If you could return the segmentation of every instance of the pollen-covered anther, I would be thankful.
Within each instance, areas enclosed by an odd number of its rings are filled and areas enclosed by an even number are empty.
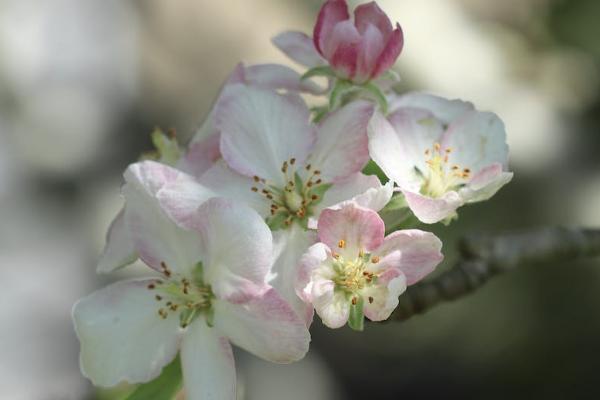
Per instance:
[[[368,297],[368,301],[371,305],[372,304],[374,300],[375,299],[371,296]]]
[[[340,239],[338,243],[338,247],[343,249],[344,248],[346,247],[346,243],[344,239]]]
[[[358,301],[357,297],[353,297],[352,300],[352,305],[356,305]]]
[[[371,262],[374,264],[376,264],[380,261],[380,257],[378,256],[374,256],[371,258]]]
[[[158,311],[159,316],[163,319],[166,319],[168,317],[168,313],[165,309],[161,308]]]
[[[163,274],[167,277],[170,277],[172,273],[170,269],[168,268],[167,264],[163,261],[162,260],[160,264],[161,266]]]

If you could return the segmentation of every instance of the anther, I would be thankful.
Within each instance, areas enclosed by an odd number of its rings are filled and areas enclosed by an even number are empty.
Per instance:
[[[380,257],[378,256],[374,256],[373,258],[372,256],[371,262],[375,264],[379,262],[380,261]]]
[[[322,179],[318,179],[315,183],[316,185],[317,183],[317,185],[322,183]]]
[[[320,175],[321,173],[321,171],[319,170],[315,170],[314,173],[314,175]]]
[[[307,171],[311,170],[312,167],[311,164],[307,164],[305,168]]]
[[[177,304],[173,304],[170,306],[170,310],[175,311],[177,311],[178,307],[178,305]]]
[[[162,296],[158,295],[156,295],[155,298],[157,301],[161,301],[162,300]]]
[[[311,201],[312,199],[313,201],[318,199],[320,197],[317,195],[312,195],[311,197]]]
[[[357,297],[353,297],[352,300],[352,305],[356,305],[358,300]]]
[[[290,164],[293,165],[295,164],[296,159],[295,158],[291,158],[290,160]]]
[[[346,243],[345,240],[341,239],[340,241],[339,239],[338,246],[340,248],[344,248],[346,247]]]
[[[288,163],[289,162],[285,161],[282,166],[281,171],[284,173],[286,173],[288,168]]]
[[[372,304],[374,300],[374,298],[370,296],[368,298],[369,303]]]
[[[260,181],[260,177],[259,177],[255,175],[254,178],[253,176],[254,181],[258,183]]]
[[[156,289],[154,288],[156,287],[155,284],[151,283],[152,284],[148,284],[147,288],[150,290]]]
[[[426,156],[429,156],[430,152],[430,149],[426,149],[424,153],[425,153]]]
[[[434,142],[434,148],[436,152],[439,152],[441,148],[441,145],[440,144],[436,142],[435,144]]]
[[[258,188],[257,187],[253,187],[250,189],[254,192],[258,192]]]

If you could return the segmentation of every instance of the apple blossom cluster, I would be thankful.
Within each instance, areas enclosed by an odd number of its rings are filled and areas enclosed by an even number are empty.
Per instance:
[[[399,78],[391,69],[403,46],[403,33],[374,2],[358,6],[351,17],[345,0],[327,0],[319,12],[312,38],[300,32],[285,32],[275,37],[272,42],[295,62],[309,69],[302,75],[288,67],[276,64],[238,65],[228,77],[206,121],[186,147],[181,147],[174,137],[154,131],[155,152],[130,165],[124,173],[124,207],[112,223],[97,272],[109,273],[139,260],[149,267],[149,277],[115,283],[78,301],[72,313],[81,346],[81,370],[96,386],[111,387],[121,382],[140,383],[152,381],[179,353],[187,399],[235,399],[236,376],[231,343],[271,362],[288,363],[302,359],[308,350],[314,311],[326,327],[364,330],[364,320],[381,321],[389,318],[405,289],[431,273],[442,260],[442,242],[432,233],[417,229],[418,225],[453,221],[460,206],[488,199],[513,177],[507,170],[508,151],[503,123],[494,113],[477,111],[471,103],[420,93],[397,94],[392,88]],[[409,225],[405,220],[383,222],[382,213],[402,208],[420,221]],[[385,175],[366,175],[363,170],[374,163]],[[311,94],[316,103],[308,107],[304,94]]]

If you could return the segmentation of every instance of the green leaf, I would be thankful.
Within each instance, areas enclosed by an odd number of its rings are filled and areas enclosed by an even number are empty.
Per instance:
[[[381,89],[374,84],[369,82],[361,86],[365,90],[371,95],[372,95],[379,105],[383,114],[387,114],[388,109],[388,105],[387,100]]]
[[[389,179],[377,164],[372,160],[370,160],[367,165],[363,168],[362,172],[366,175],[375,175],[378,177],[382,184],[388,183]]]
[[[147,383],[142,384],[136,388],[134,392],[128,396],[125,400],[169,400],[173,399],[182,386],[182,379],[181,366],[179,357],[176,357],[170,364],[164,367],[159,377]]]
[[[364,301],[361,296],[357,296],[353,298],[357,299],[356,300],[355,304],[351,304],[349,317],[348,322],[349,327],[354,330],[359,331],[364,331],[364,310],[363,312],[364,305]]]
[[[314,77],[318,76],[327,77],[332,77],[336,76],[332,69],[328,66],[318,66],[310,69],[300,77],[301,80],[305,80]]]

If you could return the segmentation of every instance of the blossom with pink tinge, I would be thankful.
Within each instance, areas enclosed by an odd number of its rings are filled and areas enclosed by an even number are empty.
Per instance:
[[[401,230],[384,237],[385,228],[384,223],[377,213],[349,201],[338,209],[322,211],[318,224],[318,242],[309,248],[300,261],[296,285],[298,295],[305,301],[313,306],[325,325],[331,328],[339,328],[346,324],[356,312],[361,320],[352,322],[361,326],[363,315],[373,321],[381,321],[387,319],[398,304],[398,298],[405,290],[407,285],[412,285],[433,271],[443,258],[441,251],[442,242],[432,233],[416,230]]]
[[[401,52],[403,45],[403,33],[398,23],[394,29],[386,14],[381,10],[375,2],[359,5],[354,12],[354,22],[351,18],[346,0],[328,0],[320,10],[313,34],[314,45],[319,54],[326,59],[338,77],[361,84],[378,77],[392,67]]]
[[[247,206],[220,198],[213,198],[203,203],[191,217],[189,230],[179,227],[161,211],[153,187],[178,178],[181,172],[157,163],[146,162],[132,165],[127,172],[124,193],[131,211],[126,215],[126,222],[131,228],[133,242],[141,259],[159,275],[153,278],[124,281],[113,284],[82,299],[74,306],[73,315],[77,334],[81,343],[81,366],[83,374],[97,386],[110,387],[122,382],[135,383],[147,382],[157,377],[180,351],[186,398],[192,400],[217,399],[235,400],[236,375],[231,343],[269,361],[287,363],[301,359],[307,353],[310,337],[305,322],[275,290],[264,281],[273,263],[273,244],[271,232],[260,216]]]
[[[392,181],[396,183],[406,199],[408,205],[418,219],[425,223],[447,221],[456,215],[456,210],[464,204],[487,200],[512,179],[513,173],[508,171],[508,150],[504,125],[497,115],[490,112],[480,112],[470,103],[457,100],[450,100],[426,94],[413,93],[391,98],[390,112],[387,118],[380,114],[374,115],[369,128],[369,147],[371,157]]]

